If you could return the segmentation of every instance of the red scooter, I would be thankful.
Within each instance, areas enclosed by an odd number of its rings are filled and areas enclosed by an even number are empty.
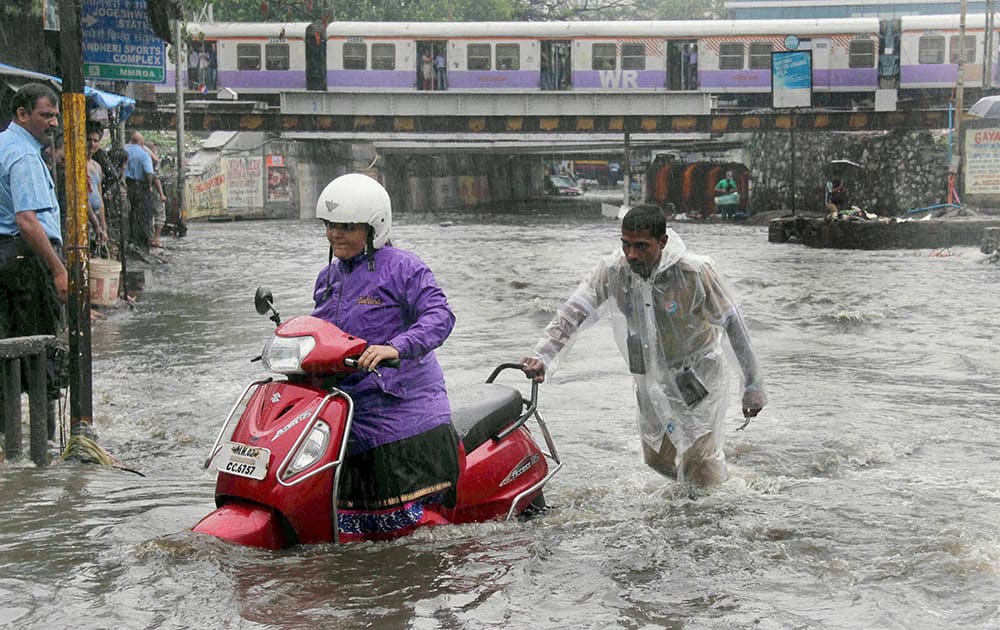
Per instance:
[[[269,291],[259,288],[254,300],[259,314],[270,314],[277,327],[259,358],[270,371],[287,376],[285,380],[263,379],[250,383],[234,406],[219,433],[205,467],[214,464],[218,471],[215,494],[217,508],[192,529],[238,544],[278,550],[302,543],[345,542],[375,538],[338,531],[337,496],[340,466],[345,459],[354,412],[353,398],[336,386],[343,377],[357,370],[357,359],[367,346],[367,341],[345,333],[329,322],[309,316],[296,317],[282,324]],[[485,381],[452,400],[452,421],[460,438],[459,451],[460,471],[454,508],[428,504],[419,523],[391,535],[402,536],[421,526],[508,519],[544,507],[543,487],[562,466],[545,423],[537,413],[537,383],[532,383],[530,399],[525,400],[518,389],[493,382],[502,370],[521,368],[513,363],[499,365]],[[548,450],[542,452],[524,423],[533,416]],[[378,367],[399,366],[398,360]]]

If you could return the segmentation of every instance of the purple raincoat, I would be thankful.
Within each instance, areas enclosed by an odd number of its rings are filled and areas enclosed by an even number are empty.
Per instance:
[[[314,291],[315,308],[312,315],[333,323],[345,332],[362,338],[374,345],[393,345],[402,359],[400,369],[381,368],[375,373],[356,373],[337,385],[354,398],[354,422],[350,447],[352,455],[378,446],[414,436],[450,421],[450,407],[443,373],[433,351],[443,343],[454,327],[455,318],[431,271],[416,255],[391,246],[385,246],[375,251],[375,270],[370,272],[364,253],[348,261],[335,260],[318,275]]]

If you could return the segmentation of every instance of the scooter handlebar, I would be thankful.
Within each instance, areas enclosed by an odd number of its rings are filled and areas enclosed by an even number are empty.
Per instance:
[[[398,359],[388,359],[381,361],[378,365],[378,367],[399,368],[401,364],[401,360],[397,358]],[[344,359],[344,364],[349,367],[356,368],[358,367],[358,357],[350,357]]]
[[[525,402],[525,410],[521,417],[515,423],[498,434],[494,439],[498,440],[502,439],[524,424],[530,416],[536,412],[537,408],[538,387],[539,383],[532,380],[531,385],[530,399]],[[520,363],[504,363],[497,366],[486,380],[487,383],[492,383],[501,372],[508,369],[516,370],[523,373],[522,367]]]

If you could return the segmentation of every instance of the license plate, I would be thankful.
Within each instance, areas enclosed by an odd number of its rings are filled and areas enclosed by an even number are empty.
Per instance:
[[[217,470],[234,475],[260,480],[264,479],[266,475],[269,461],[270,452],[267,448],[254,447],[234,442],[229,442],[221,450],[218,457]]]

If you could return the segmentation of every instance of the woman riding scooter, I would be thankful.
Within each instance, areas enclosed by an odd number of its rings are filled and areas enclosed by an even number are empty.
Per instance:
[[[330,322],[349,334],[367,339],[370,344],[358,360],[360,370],[337,385],[354,399],[355,412],[348,456],[341,472],[337,523],[341,532],[360,534],[396,533],[419,522],[425,504],[438,503],[453,507],[459,470],[457,434],[450,421],[451,412],[443,372],[433,352],[449,335],[456,320],[430,269],[415,255],[392,246],[389,240],[392,220],[390,196],[378,182],[363,174],[347,174],[335,179],[325,187],[317,202],[317,217],[325,223],[330,249],[330,264],[321,271],[314,286],[315,316]],[[378,369],[383,360],[401,359],[401,369]]]

